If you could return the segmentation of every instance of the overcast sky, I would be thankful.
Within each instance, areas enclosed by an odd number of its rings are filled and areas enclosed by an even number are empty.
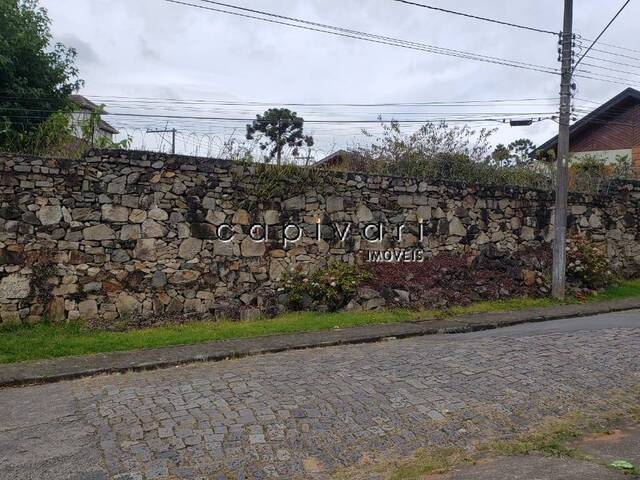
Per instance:
[[[458,101],[501,99],[555,98],[559,90],[559,76],[344,38],[169,3],[163,0],[41,0],[52,18],[54,38],[78,49],[77,62],[86,85],[81,93],[98,100],[104,99],[110,112],[134,112],[241,118],[251,118],[265,107],[257,107],[170,103],[165,100],[142,104],[137,98],[222,100],[239,102],[294,103],[358,103]],[[431,45],[557,68],[557,37],[454,16],[386,0],[228,0],[237,5]],[[441,107],[295,107],[307,119],[374,119],[381,114],[385,118],[428,118],[473,112],[478,115],[531,112],[550,114],[557,110],[557,101],[540,100],[500,105]],[[137,146],[159,148],[157,135],[142,135],[147,128],[176,127],[181,131],[179,149],[186,153],[195,153],[195,145],[200,142],[199,154],[214,154],[219,137],[245,130],[242,122],[178,120],[110,116],[107,120],[135,137]],[[562,30],[562,0],[426,0],[422,3],[557,31]],[[575,0],[574,31],[593,39],[622,4],[622,0]],[[637,21],[640,16],[640,1],[632,2],[601,41],[640,51]],[[358,125],[307,125],[306,129],[316,137],[321,153],[363,141]],[[640,52],[601,47],[626,57],[597,53],[592,54],[630,66],[600,63],[636,75],[600,70],[596,73],[629,80],[629,86],[640,84]],[[525,128],[501,127],[494,140],[504,142],[526,136],[539,143],[553,135],[558,126],[550,120]],[[578,78],[577,98],[600,102],[625,89],[625,85]],[[579,106],[594,108],[594,104],[578,101]]]

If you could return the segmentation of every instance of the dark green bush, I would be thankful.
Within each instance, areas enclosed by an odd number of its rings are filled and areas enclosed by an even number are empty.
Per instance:
[[[286,277],[284,283],[284,290],[289,296],[289,301],[292,307],[298,309],[312,309],[325,308],[330,311],[335,311],[344,307],[353,297],[359,285],[369,279],[369,274],[356,266],[341,262],[333,262],[328,267],[319,270],[309,276],[297,271],[289,273]]]
[[[573,240],[567,251],[567,275],[569,279],[580,283],[582,287],[590,289],[598,289],[603,288],[611,284],[616,279],[610,268],[608,259],[602,248],[594,245],[582,239]]]

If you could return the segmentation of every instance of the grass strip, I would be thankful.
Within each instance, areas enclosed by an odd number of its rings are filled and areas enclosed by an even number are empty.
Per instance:
[[[431,311],[393,310],[370,312],[340,312],[336,313],[296,312],[288,313],[272,319],[262,319],[247,321],[205,321],[125,331],[89,331],[79,323],[53,323],[45,321],[31,325],[9,325],[0,327],[0,363],[10,363],[68,356],[192,344],[230,339],[249,338],[280,334],[289,334],[379,324],[413,321],[421,319],[450,317],[458,315],[510,311],[558,305],[558,301],[548,298],[523,298],[480,302],[465,306],[457,306],[447,309]],[[586,301],[609,300],[640,296],[640,280],[631,280],[611,287]]]

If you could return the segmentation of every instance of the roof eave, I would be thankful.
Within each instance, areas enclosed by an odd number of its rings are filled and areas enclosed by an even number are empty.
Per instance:
[[[603,114],[623,101],[630,99],[634,99],[640,102],[640,91],[629,87],[612,98],[572,125],[570,127],[570,134],[573,135],[578,133],[588,126],[590,122],[594,120],[599,116]],[[552,138],[537,148],[536,152],[544,151],[544,152],[557,147],[558,135],[557,135]]]

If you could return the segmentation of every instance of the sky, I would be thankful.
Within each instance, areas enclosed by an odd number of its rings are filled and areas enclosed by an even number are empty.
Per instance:
[[[410,106],[394,105],[300,105],[288,107],[309,121],[304,129],[317,140],[312,155],[317,159],[334,150],[366,144],[370,140],[360,132],[363,127],[375,136],[382,128],[375,123],[321,123],[339,120],[413,119],[402,127],[409,132],[419,127],[418,120],[473,120],[472,128],[499,128],[491,141],[505,143],[525,136],[539,145],[557,132],[557,124],[547,119],[526,127],[513,127],[491,119],[548,118],[558,111],[559,75],[380,44],[285,26],[158,0],[40,0],[51,16],[54,39],[78,50],[77,65],[86,84],[80,92],[97,102],[105,103],[109,113],[207,117],[215,120],[114,115],[105,118],[125,135],[130,135],[136,148],[168,150],[170,135],[145,133],[149,129],[177,128],[177,152],[207,156],[225,156],[224,144],[231,138],[243,139],[246,121],[267,108],[290,104],[341,104],[422,103]],[[556,69],[558,40],[555,36],[447,14],[389,0],[227,0],[235,5],[378,35]],[[597,79],[577,78],[576,118],[629,86],[640,86],[640,37],[636,34],[640,2],[632,2],[600,41],[613,46],[600,45],[581,68]],[[553,31],[561,31],[564,2],[555,0],[415,0],[421,3]],[[594,39],[619,8],[623,0],[575,0],[573,31],[587,39]],[[501,103],[456,103],[489,100],[509,100]],[[221,8],[198,0],[183,0],[188,3]],[[437,101],[446,105],[423,105]]]

